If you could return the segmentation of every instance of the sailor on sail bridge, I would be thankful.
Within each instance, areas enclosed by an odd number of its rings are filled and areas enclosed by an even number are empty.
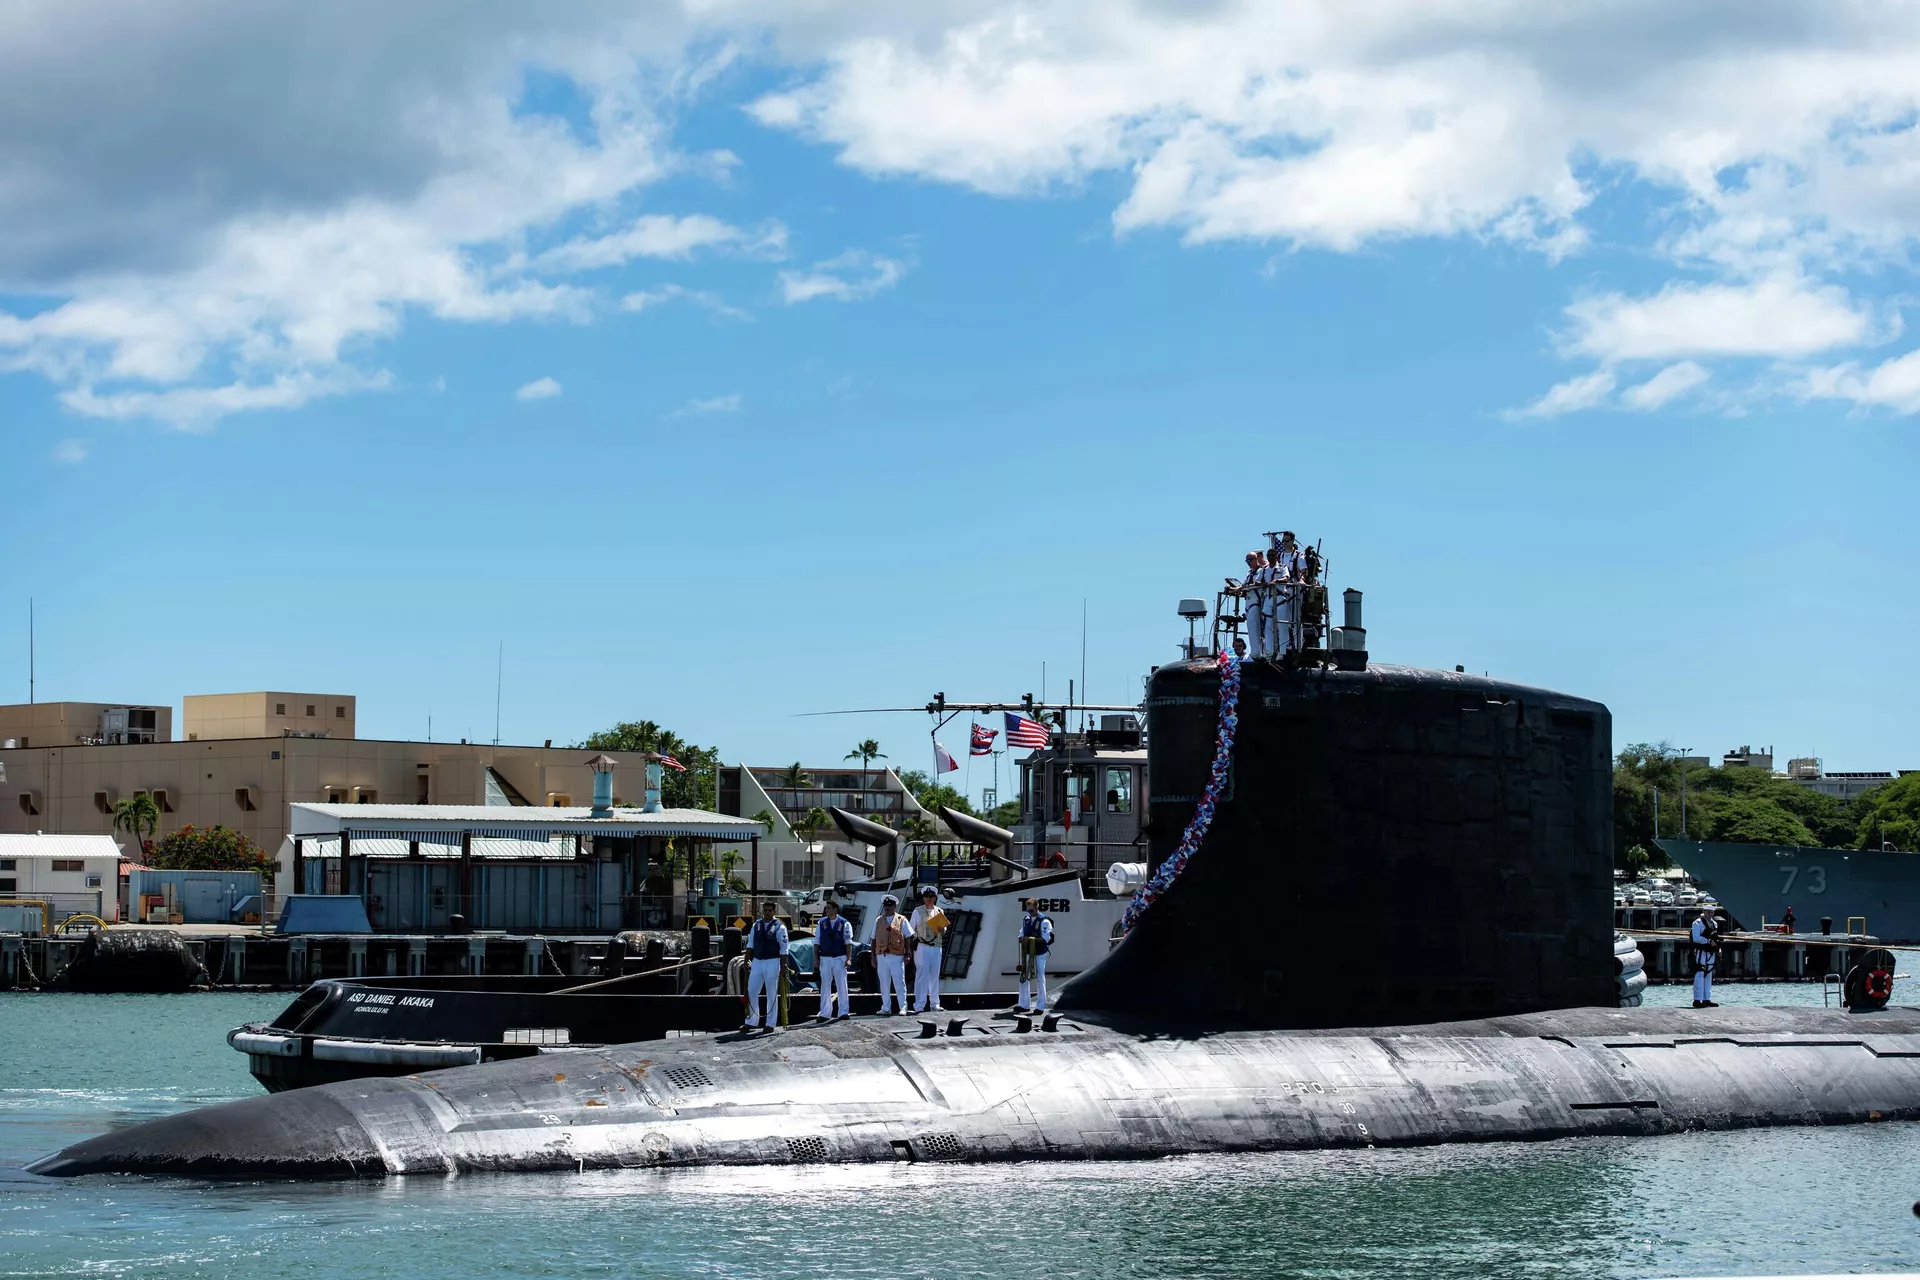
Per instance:
[[[1267,556],[1268,599],[1266,609],[1267,642],[1263,647],[1264,655],[1277,658],[1299,645],[1298,625],[1300,617],[1299,598],[1303,565],[1302,554],[1292,531],[1281,531],[1277,534],[1268,533],[1271,543]]]
[[[1693,984],[1693,1008],[1718,1007],[1712,999],[1712,977],[1717,959],[1716,930],[1712,906],[1703,906],[1690,928],[1692,964],[1694,969]]]
[[[1246,625],[1246,637],[1251,649],[1251,656],[1261,656],[1265,622],[1266,567],[1264,554],[1259,549],[1246,553],[1247,576],[1238,583],[1228,579],[1230,593],[1241,596]]]
[[[750,958],[747,1017],[742,1029],[755,1029],[761,1026],[761,996],[765,995],[766,1005],[765,1025],[770,1028],[780,1025],[780,980],[789,947],[788,931],[775,917],[776,904],[770,899],[761,903],[761,916],[750,927],[747,948]]]

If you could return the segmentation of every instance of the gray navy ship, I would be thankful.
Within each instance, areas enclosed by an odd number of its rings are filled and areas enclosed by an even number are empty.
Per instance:
[[[1869,934],[1886,943],[1920,943],[1920,854],[1899,851],[1844,849],[1661,839],[1660,847],[1737,918],[1758,928],[1762,921],[1777,923],[1792,906],[1799,929],[1817,928],[1822,916],[1830,920],[1835,933]]]
[[[313,1178],[716,1164],[1125,1158],[1205,1152],[1418,1144],[1920,1119],[1920,1012],[1905,1009],[1621,1009],[1611,918],[1610,714],[1591,700],[1496,680],[1369,662],[1353,592],[1346,623],[1277,658],[1240,661],[1197,649],[1152,673],[1144,706],[1153,789],[1146,841],[1152,876],[1130,910],[1131,928],[1102,960],[1066,985],[1044,1019],[969,1015],[867,1019],[767,1032],[702,1034],[391,1078],[352,1080],[233,1102],[103,1133],[37,1162],[33,1172]],[[1344,919],[1314,908],[1329,901],[1357,904]]]

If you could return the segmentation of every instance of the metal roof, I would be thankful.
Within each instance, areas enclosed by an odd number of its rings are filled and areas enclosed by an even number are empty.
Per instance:
[[[696,809],[666,809],[650,813],[637,809],[616,809],[612,817],[596,818],[589,807],[480,806],[296,803],[290,805],[292,834],[300,836],[332,835],[344,830],[350,833],[470,832],[521,839],[541,837],[542,833],[626,836],[690,837],[745,842],[766,832],[760,822]]]
[[[110,835],[51,834],[16,834],[0,834],[0,858],[122,858],[123,851]]]

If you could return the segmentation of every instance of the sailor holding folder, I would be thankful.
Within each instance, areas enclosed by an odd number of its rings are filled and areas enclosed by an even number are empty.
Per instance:
[[[950,921],[937,905],[937,891],[930,886],[921,891],[922,904],[913,911],[909,919],[909,931],[915,946],[915,1002],[917,1010],[909,1008],[909,1012],[941,1012],[939,983],[943,937]]]

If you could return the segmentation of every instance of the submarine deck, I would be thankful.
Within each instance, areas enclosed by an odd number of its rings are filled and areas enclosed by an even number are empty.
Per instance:
[[[197,1176],[319,1178],[573,1168],[941,1160],[1120,1159],[1203,1152],[1427,1144],[1920,1119],[1920,1009],[1893,1008],[1866,1015],[1816,1009],[1581,1009],[1428,1026],[1282,1031],[1131,1031],[1100,1018],[1067,1015],[1053,1033],[977,1017],[925,1040],[917,1018],[882,1018],[558,1053],[396,1079],[364,1079],[253,1098],[111,1132],[39,1161],[33,1172],[62,1176],[112,1171]]]

